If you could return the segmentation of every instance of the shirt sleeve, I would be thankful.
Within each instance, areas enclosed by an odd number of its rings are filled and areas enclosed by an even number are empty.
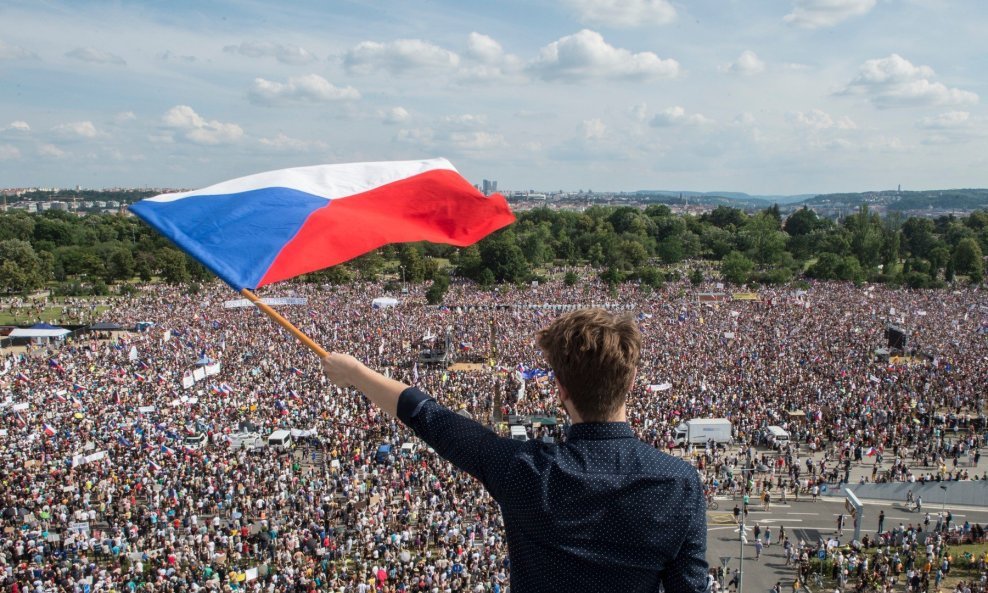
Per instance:
[[[479,423],[454,412],[440,405],[425,393],[415,387],[410,387],[400,394],[397,409],[398,417],[441,456],[455,466],[477,478],[496,500],[501,500],[500,488],[505,482],[505,476],[516,453],[523,443],[499,436]]]
[[[703,593],[708,590],[710,583],[708,579],[708,564],[706,560],[706,502],[698,478],[694,474],[685,493],[691,500],[688,506],[691,510],[689,523],[684,541],[675,559],[669,563],[662,577],[666,593]]]

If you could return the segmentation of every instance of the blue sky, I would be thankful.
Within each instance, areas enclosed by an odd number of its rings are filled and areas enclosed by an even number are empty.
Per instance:
[[[988,187],[988,54],[985,50],[988,3],[981,0],[542,0],[483,2],[459,0],[297,1],[97,1],[5,0],[0,8],[0,186],[195,187],[264,170],[325,163],[447,156],[469,180],[496,179],[504,190],[626,190],[649,189],[730,190],[761,194],[794,194],[895,188]]]

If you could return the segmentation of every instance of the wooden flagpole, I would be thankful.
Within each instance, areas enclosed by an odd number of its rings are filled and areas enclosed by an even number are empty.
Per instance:
[[[306,346],[321,358],[328,356],[328,352],[321,347],[309,337],[289,321],[255,295],[251,290],[244,288],[240,292],[244,296],[273,320],[300,340]]]

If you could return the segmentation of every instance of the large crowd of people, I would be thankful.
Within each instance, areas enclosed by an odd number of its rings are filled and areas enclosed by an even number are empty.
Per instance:
[[[371,407],[359,393],[328,383],[311,351],[252,307],[224,307],[237,295],[217,282],[191,295],[184,287],[144,286],[138,295],[117,299],[101,320],[144,331],[79,332],[64,341],[6,348],[0,366],[0,584],[13,593],[124,591],[171,592],[200,591],[507,591],[510,568],[497,505],[474,480],[436,456],[405,427]],[[566,419],[558,407],[551,375],[534,342],[534,334],[563,308],[597,306],[627,309],[643,331],[642,363],[629,402],[629,422],[645,441],[695,462],[712,492],[807,496],[821,485],[848,481],[851,467],[868,467],[871,482],[986,479],[981,457],[988,364],[988,305],[979,290],[924,291],[815,283],[804,290],[768,289],[734,300],[719,285],[673,282],[658,291],[628,283],[611,289],[583,269],[581,282],[483,288],[455,281],[441,306],[426,306],[421,285],[396,294],[399,304],[375,309],[371,298],[386,294],[383,283],[323,286],[291,283],[265,290],[261,296],[302,297],[308,302],[279,309],[325,349],[349,353],[392,377],[421,387],[446,405],[504,432],[512,418],[538,417],[527,433],[531,438],[564,439]],[[680,421],[701,417],[729,418],[734,428],[734,445],[695,444],[675,450],[674,436]],[[244,446],[230,435],[253,430],[265,437],[279,428],[296,432],[295,448]],[[876,356],[890,323],[910,330],[908,348]],[[780,426],[792,436],[787,445],[769,442],[768,425]]]

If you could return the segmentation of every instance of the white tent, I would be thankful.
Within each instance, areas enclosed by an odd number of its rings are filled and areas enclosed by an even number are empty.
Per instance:
[[[43,323],[39,323],[29,328],[17,328],[11,331],[7,337],[14,338],[60,338],[73,333],[69,330]]]
[[[372,300],[372,307],[376,309],[383,308],[393,307],[398,305],[399,301],[392,297],[379,297]]]

